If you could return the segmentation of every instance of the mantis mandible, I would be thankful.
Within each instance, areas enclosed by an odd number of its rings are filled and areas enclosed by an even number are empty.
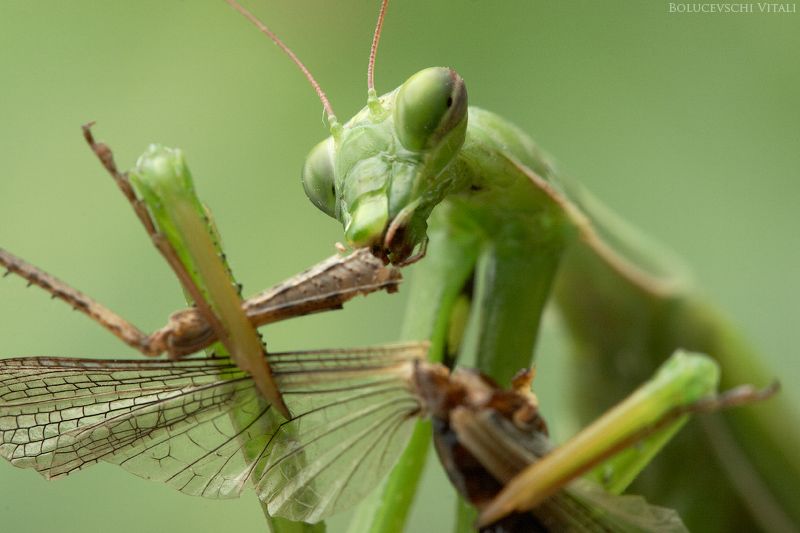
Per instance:
[[[488,8],[479,2],[471,2],[464,5],[464,9],[459,10],[465,14],[470,13],[470,16],[480,17],[484,17],[485,20],[491,20],[491,12],[497,11],[499,18],[502,13],[506,18],[510,18],[511,12],[510,10],[512,5],[511,3],[506,4],[504,3],[502,7],[494,6],[494,5]],[[526,83],[525,91],[522,94],[513,92],[514,88],[512,83],[508,83],[508,92],[513,96],[508,96],[509,100],[516,102],[529,102],[531,95],[534,92],[538,95],[544,92],[546,96],[548,90],[549,90],[547,85],[542,86],[532,89],[530,85]],[[545,6],[538,6],[537,10],[529,9],[519,9],[517,5],[517,15],[519,18],[519,24],[523,24],[523,17],[526,17],[530,14],[535,19],[531,19],[527,22],[530,24],[529,28],[536,28],[539,23],[536,21],[542,17],[546,17],[550,14],[546,12],[539,12],[538,8],[545,10]],[[470,88],[473,92],[480,91],[486,93],[487,89],[486,88],[489,82],[476,76],[474,72],[469,77],[468,81]],[[79,111],[79,116],[70,120],[65,120],[68,124],[69,130],[69,134],[60,135],[58,138],[57,143],[63,143],[65,139],[71,138],[72,134],[72,129],[77,122],[86,118],[85,107]],[[6,331],[13,332],[15,336],[18,331],[23,331],[25,322],[16,319],[16,316],[9,316],[4,322],[5,327],[10,328]],[[538,47],[535,49],[524,49],[523,52],[527,59],[532,62],[549,54]],[[580,135],[585,134],[579,127],[582,124],[579,122],[575,122],[573,118],[568,113],[564,113],[564,124],[571,124],[577,137],[580,139]],[[115,97],[113,103],[112,101],[108,109],[116,109],[120,108],[119,95],[125,95],[124,87],[117,87],[108,92],[113,93]],[[416,27],[413,33],[418,34],[426,34],[433,35],[433,27],[424,25],[426,21],[420,21],[420,26]],[[292,201],[297,192],[293,181],[292,183],[293,187],[292,190],[292,194],[288,196],[284,199],[273,203],[276,209],[280,209],[282,203],[288,203]],[[273,103],[264,104],[259,95],[259,99],[255,99],[255,95],[251,95],[254,99],[253,103],[249,106],[251,110],[256,107],[261,108],[271,108]],[[37,144],[38,149],[43,150],[47,153],[57,153],[54,148],[45,149],[41,147],[47,142],[50,141],[50,137],[45,136],[41,138],[41,146]],[[619,154],[620,150],[615,149],[618,147],[607,147],[609,158],[607,159],[616,160],[620,159],[613,154]],[[546,126],[539,124],[531,124],[531,119],[528,118],[527,128],[532,129],[535,125],[543,134],[546,130]],[[416,14],[421,12],[422,6],[413,6],[410,2],[407,9],[411,12],[415,13],[415,17],[419,18]],[[445,53],[444,50],[449,50],[449,54],[456,58],[457,50],[448,48],[445,46],[450,43],[442,43],[442,51],[439,53]],[[498,61],[503,60],[503,49],[498,47],[493,55],[498,56],[492,61]],[[576,147],[575,151],[580,152],[584,147],[591,148],[588,144],[588,142],[581,143],[576,140]],[[509,79],[517,80],[522,79],[525,74],[524,72],[515,72]],[[516,70],[525,70],[518,67],[526,65],[520,63],[520,59],[514,54],[514,60],[512,64],[517,66]],[[290,175],[290,171],[294,169],[290,165],[290,168],[283,170],[277,170],[276,173],[282,176]],[[91,13],[80,13],[81,20],[85,19],[88,20],[96,20],[89,18],[95,15],[93,10]],[[115,43],[116,43],[116,35],[115,38],[105,44],[105,49],[112,50]],[[403,35],[397,35],[402,32],[393,31],[391,39],[394,41],[402,39]],[[506,105],[503,100],[498,100],[492,104],[492,108],[498,108]],[[574,41],[575,37],[569,33],[565,33],[563,36],[563,41]],[[268,86],[272,87],[274,80],[270,79],[268,84],[262,84],[253,80],[252,84],[258,83],[259,87]],[[278,159],[288,159],[281,157],[272,157],[269,163],[271,165],[279,163]],[[96,24],[97,27],[112,24],[105,19],[101,19],[101,22]],[[40,136],[42,132],[42,125],[37,124],[35,134]],[[596,177],[592,173],[583,171],[582,174],[583,177],[592,178]],[[546,70],[553,67],[553,63],[549,62],[547,68],[539,66],[537,70],[541,72],[543,68]],[[561,160],[568,163],[571,156],[564,155],[560,155]],[[231,28],[235,28],[235,32],[240,32],[241,26],[237,24],[231,24]],[[453,63],[459,64],[464,63],[467,59],[454,59]],[[39,194],[37,198],[37,203],[39,201],[38,197],[41,197],[42,202],[48,201],[44,194]],[[321,223],[316,231],[323,231],[331,226],[322,226]],[[48,206],[48,210],[54,210],[58,209],[58,205],[53,205],[52,203]],[[221,106],[221,104],[210,103],[205,107],[209,108],[213,108],[216,106]],[[297,162],[296,158],[290,158],[290,163],[296,167],[297,166]],[[270,191],[274,191],[273,185],[274,181],[281,181],[276,179],[270,181]],[[476,103],[483,103],[485,105],[489,105],[486,99],[482,99],[478,102],[476,98]],[[34,172],[26,173],[18,172],[18,174],[23,175],[33,174],[39,172],[39,170],[32,171]],[[50,346],[45,348],[39,348],[50,352],[56,352]],[[524,111],[517,120],[526,121]],[[505,115],[511,116],[511,111],[509,107],[506,107]],[[99,63],[97,60],[93,59],[93,66],[96,70]],[[113,77],[109,77],[105,82],[109,84],[113,83]],[[126,67],[129,72],[137,70],[135,66],[133,67]],[[290,214],[293,216],[298,216],[297,213],[303,211],[295,210]],[[263,173],[262,169],[259,167],[259,179],[262,179]],[[70,187],[72,188],[76,187],[75,180],[71,180]],[[241,95],[241,88],[234,91],[234,94]],[[178,505],[186,505],[185,500],[179,500]],[[92,180],[86,180],[92,183],[91,188],[95,191],[94,181]],[[647,199],[645,198],[641,200],[642,206],[647,205],[646,203]],[[258,55],[256,54],[251,54],[252,50],[246,49],[247,55]],[[11,191],[12,184],[8,183],[6,190]],[[69,93],[73,98],[78,91],[73,91]],[[274,123],[271,123],[267,129],[274,129]],[[93,98],[97,98],[97,94],[103,91],[98,90],[93,96]],[[223,195],[217,195],[221,198],[217,201],[224,201]],[[113,285],[118,286],[120,281],[115,280]],[[451,61],[448,59],[441,59],[440,62],[446,62]],[[117,65],[113,65],[113,64],[103,68],[113,68]],[[399,4],[395,7],[398,11],[402,9]],[[86,229],[87,234],[91,234],[91,228]],[[498,18],[496,23],[499,27],[501,19]],[[87,77],[90,75],[83,72],[82,77]],[[146,116],[146,114],[143,110],[139,110],[142,114],[142,116]],[[557,153],[565,153],[565,150],[557,150]],[[757,225],[760,223],[764,223],[757,220],[753,223]],[[335,37],[331,36],[329,42],[333,42]],[[126,74],[119,77],[127,80]],[[552,140],[547,143],[551,145],[559,143],[554,143]],[[12,225],[6,225],[7,228],[12,228],[16,226]],[[296,240],[304,237],[299,235],[295,237]],[[90,513],[84,511],[83,515],[89,516]],[[75,108],[79,107],[78,103],[72,104]],[[463,21],[459,23],[454,22],[454,24],[463,24],[467,21]],[[261,117],[254,119],[257,122],[261,121]],[[320,32],[326,28],[321,28],[315,31]],[[690,173],[690,170],[685,170],[683,174]],[[646,207],[640,207],[639,210],[646,210]],[[125,510],[118,510],[117,513],[123,513]],[[289,145],[300,144],[296,143],[288,142]],[[723,244],[716,244],[718,248],[723,246]],[[633,11],[628,11],[629,7],[625,9],[629,14]],[[109,126],[108,122],[105,120],[104,125]],[[270,144],[270,141],[264,141],[264,144]],[[74,201],[72,201],[72,205],[79,205]],[[35,231],[35,226],[31,227],[31,231]],[[102,16],[102,12],[96,15],[97,17]],[[42,23],[42,20],[37,20],[37,24]],[[65,102],[64,109],[69,109]],[[734,249],[729,249],[729,253],[735,251]],[[550,101],[556,100],[556,98],[551,97]],[[356,334],[351,332],[348,335],[352,336]],[[534,103],[529,107],[537,107]],[[302,107],[302,105],[298,104],[294,107]],[[541,114],[546,112],[543,110],[538,112]],[[64,220],[67,220],[68,216],[63,216]],[[212,97],[210,93],[204,96]],[[573,157],[570,161],[574,161],[577,159]],[[12,351],[20,352],[21,350],[17,349]],[[16,199],[22,195],[15,195]],[[758,327],[751,324],[751,328]],[[581,26],[585,32],[586,27]],[[202,128],[189,128],[199,130]],[[756,268],[755,266],[751,266],[752,270]],[[264,202],[271,201],[269,200],[261,200]],[[747,234],[742,237],[747,239]],[[220,16],[220,20],[224,19],[224,17]],[[85,22],[81,22],[81,28]],[[91,57],[88,53],[85,57]],[[470,67],[474,71],[476,67]],[[498,67],[500,71],[504,67]],[[558,78],[558,74],[552,73]],[[261,140],[259,140],[259,146],[261,146]],[[16,154],[10,153],[10,157]],[[43,175],[48,171],[42,171]],[[95,237],[99,240],[103,237]],[[518,47],[522,44],[517,42]],[[538,32],[532,31],[531,33],[540,33]],[[315,48],[314,46],[310,46],[311,49]],[[239,55],[242,55],[242,52],[238,52]],[[330,240],[334,237],[329,237],[328,240]],[[455,42],[455,38],[450,40]],[[188,90],[186,94],[191,94]],[[52,137],[56,137],[55,132]],[[740,150],[744,151],[744,146]],[[702,194],[702,190],[697,193]],[[310,123],[314,120],[309,119]],[[384,74],[389,76],[388,72]],[[98,105],[103,104],[100,101]],[[97,214],[96,216],[101,216],[103,215]],[[40,324],[36,327],[42,327]],[[386,50],[391,53],[390,49]],[[78,8],[76,6],[76,14]],[[343,11],[347,9],[343,7]],[[508,29],[508,33],[512,32]],[[33,90],[31,94],[35,94]],[[307,103],[307,99],[303,102]],[[554,104],[546,104],[550,106]],[[573,123],[569,121],[573,119]],[[70,150],[76,151],[74,148]],[[276,167],[271,167],[269,168],[273,169]],[[55,169],[51,172],[55,173]],[[28,346],[27,342],[24,346]],[[107,347],[104,351],[108,351]],[[50,229],[51,233],[54,230]],[[145,493],[148,491],[145,488]],[[487,41],[489,39],[482,39]],[[497,70],[493,72],[496,74]],[[240,159],[247,159],[243,157]],[[664,202],[669,201],[665,199]],[[318,253],[313,256],[316,257]],[[775,148],[778,152],[779,149]],[[454,14],[455,17],[458,14]],[[509,41],[503,41],[506,43]],[[463,44],[458,46],[464,46]],[[321,58],[319,61],[323,61]],[[467,67],[466,70],[470,70]],[[269,73],[269,69],[266,69]],[[56,99],[56,96],[52,97]],[[12,101],[10,99],[6,101]],[[537,106],[541,108],[541,105]],[[524,106],[527,110],[527,106]],[[30,121],[26,117],[26,120]],[[10,198],[8,195],[6,198]],[[289,231],[291,228],[287,228]],[[33,239],[34,242],[37,239]],[[75,245],[79,247],[79,244]],[[197,512],[203,512],[201,510]],[[562,39],[560,36],[559,40]],[[272,175],[271,171],[269,174]],[[471,31],[476,31],[476,29]],[[236,175],[242,174],[240,173]]]

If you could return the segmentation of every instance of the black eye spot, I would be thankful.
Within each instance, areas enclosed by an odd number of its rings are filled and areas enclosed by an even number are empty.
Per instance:
[[[336,190],[335,185],[332,184],[331,187],[331,195],[335,197],[336,193]]]
[[[452,96],[450,96],[447,98],[446,105],[448,108],[452,106],[453,102],[453,100]]]

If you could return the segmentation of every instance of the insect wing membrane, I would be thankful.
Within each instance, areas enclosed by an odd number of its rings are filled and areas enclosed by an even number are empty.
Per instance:
[[[326,354],[325,358],[315,359],[313,353],[305,353],[297,360],[273,356],[277,379],[286,400],[295,417],[283,425],[281,438],[277,439],[269,457],[267,466],[257,483],[260,498],[267,503],[271,514],[297,520],[314,522],[353,505],[370,491],[393,465],[409,438],[419,406],[418,401],[409,388],[409,378],[413,368],[412,361],[423,357],[427,349],[424,345],[410,345]]]
[[[107,361],[47,358],[0,360],[0,454],[17,466],[34,468],[46,478],[60,477],[101,460],[117,463],[141,477],[174,483],[181,472],[190,472],[206,452],[204,446],[229,440],[223,429],[230,411],[256,397],[251,379],[225,359],[205,359],[178,361]],[[215,476],[226,476],[231,468],[217,472]]]
[[[296,418],[280,424],[250,378],[227,359],[213,358],[176,361],[108,361],[49,358],[0,359],[0,454],[18,467],[33,468],[47,478],[60,477],[101,460],[117,464],[139,476],[165,482],[183,492],[213,498],[235,497],[252,480],[261,499],[268,502],[275,515],[315,521],[356,502],[379,481],[403,448],[418,406],[406,383],[414,360],[423,357],[427,349],[423,344],[343,351],[272,354],[276,379]]]

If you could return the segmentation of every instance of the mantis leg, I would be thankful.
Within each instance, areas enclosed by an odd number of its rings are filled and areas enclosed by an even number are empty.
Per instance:
[[[471,207],[455,200],[442,203],[433,213],[430,220],[428,255],[419,264],[414,280],[403,333],[404,338],[429,339],[431,343],[429,358],[437,362],[450,357],[463,357],[470,347],[464,345],[465,320],[477,338],[474,349],[478,369],[502,383],[508,383],[517,371],[530,365],[540,317],[549,293],[562,248],[561,239],[542,240],[542,232],[526,226],[509,227],[506,220],[498,221],[497,232],[486,233],[486,219],[478,220]],[[430,437],[430,426],[420,426],[396,468],[385,483],[382,494],[360,509],[359,514],[350,531],[397,532],[402,530],[422,468]],[[536,250],[536,254],[520,254],[520,242],[528,246]]]
[[[412,284],[409,304],[407,308],[402,335],[403,339],[428,339],[431,344],[429,359],[439,363],[455,350],[451,329],[459,326],[453,323],[455,310],[461,297],[467,298],[472,289],[472,282],[480,253],[486,242],[484,235],[469,219],[458,216],[458,207],[450,203],[443,203],[432,213],[430,221],[428,252],[424,260],[418,263]]]
[[[29,285],[36,285],[51,294],[52,298],[60,299],[77,310],[85,314],[121,340],[144,355],[151,356],[157,356],[164,352],[166,348],[158,331],[149,336],[131,323],[98,302],[55,277],[47,273],[5,250],[0,248],[0,266],[7,269],[6,275],[15,274],[28,281]]]
[[[584,191],[572,183],[569,193],[598,229],[610,254],[598,253],[598,247],[578,246],[567,255],[556,288],[556,298],[573,338],[579,356],[583,417],[594,417],[624,388],[641,381],[665,356],[678,347],[711,354],[723,367],[722,387],[730,387],[737,383],[770,381],[758,362],[758,356],[735,332],[734,328],[691,289],[681,268],[645,238],[632,231]],[[795,413],[780,396],[758,410],[744,408],[705,418],[700,427],[695,426],[680,434],[637,483],[636,491],[651,494],[659,500],[682,508],[688,523],[704,524],[710,530],[746,529],[753,521],[768,531],[791,531],[800,520],[800,499],[793,487],[800,478],[800,458],[795,451],[800,439]],[[641,283],[616,267],[610,257],[630,265],[659,283]],[[683,466],[690,459],[691,469]]]
[[[139,159],[136,168],[131,174],[136,191],[146,204],[161,235],[180,264],[180,268],[190,276],[190,282],[183,282],[184,288],[212,327],[218,339],[238,366],[252,375],[257,387],[264,397],[288,420],[290,415],[274,380],[264,350],[263,342],[242,308],[243,303],[238,286],[233,283],[231,272],[221,253],[218,235],[208,212],[197,197],[189,170],[181,151],[152,144]]]
[[[479,254],[484,242],[483,234],[472,225],[469,220],[451,216],[456,208],[448,203],[443,203],[433,212],[430,222],[428,251],[425,259],[417,264],[403,328],[403,339],[430,339],[429,359],[439,362],[449,356],[454,347],[451,329],[459,329],[459,313],[454,313],[465,292],[469,292]],[[419,422],[409,443],[397,465],[384,482],[359,508],[349,528],[351,533],[402,533],[430,447],[431,435],[430,421]]]
[[[288,419],[290,415],[277,387],[274,383],[261,338],[246,316],[236,282],[227,264],[210,211],[204,208],[196,195],[191,176],[180,151],[152,145],[140,159],[133,174],[134,183],[123,182],[129,187],[135,186],[144,203],[133,202],[135,207],[146,205],[153,215],[153,228],[143,221],[151,237],[163,235],[170,251],[168,255],[178,261],[181,269],[190,276],[190,284],[184,283],[187,293],[187,300],[193,300],[200,308],[209,308],[209,321],[217,332],[218,343],[209,350],[219,355],[231,357],[242,369],[249,371],[262,394],[258,399],[259,408],[269,412],[269,417],[259,417],[259,428],[265,434],[272,434],[282,419],[275,412]],[[262,508],[270,530],[279,533],[319,533],[325,531],[325,523],[306,524],[269,516],[266,503],[262,502]],[[242,428],[247,422],[247,414],[234,409],[230,414],[236,428]],[[245,446],[241,452],[250,460],[263,451],[258,444],[252,448]],[[259,479],[264,463],[254,471],[254,479]]]
[[[225,339],[227,334],[217,315],[207,301],[202,289],[198,286],[197,281],[190,272],[188,263],[180,258],[176,248],[178,242],[170,242],[166,235],[160,229],[148,210],[147,201],[139,198],[127,174],[119,171],[114,160],[113,153],[106,144],[95,140],[91,130],[93,123],[89,123],[82,127],[84,137],[90,148],[117,185],[130,204],[151,240],[175,273],[184,288],[210,324],[219,339]],[[194,200],[199,206],[199,201]]]
[[[512,378],[521,368],[530,368],[542,313],[548,298],[561,254],[561,248],[558,242],[546,243],[528,241],[530,245],[522,247],[532,251],[528,253],[520,253],[520,240],[514,239],[514,247],[502,242],[495,242],[483,252],[479,266],[477,279],[478,295],[474,312],[477,319],[473,321],[477,329],[476,367],[494,379],[503,386],[509,386]]]
[[[4,250],[0,249],[0,264],[7,269],[7,273],[13,273],[22,277],[31,284],[36,285],[85,314],[127,344],[146,356],[157,356],[165,352],[176,357],[193,352],[175,352],[168,339],[172,332],[168,327],[148,335],[126,320],[101,304],[65,283]],[[170,243],[156,225],[144,201],[138,198],[135,191],[126,174],[118,171],[111,149],[106,145],[95,140],[91,131],[92,124],[86,124],[83,128],[84,137],[92,150],[128,200],[152,241],[173,269],[185,289],[191,296],[205,318],[219,338],[225,339],[226,333],[219,320],[206,301],[203,293],[176,251],[177,243]]]
[[[579,392],[585,421],[596,417],[632,387],[641,382],[671,353],[679,347],[711,354],[723,367],[722,385],[727,388],[743,382],[770,382],[760,365],[757,356],[736,333],[733,327],[693,291],[685,268],[667,252],[624,222],[577,184],[563,177],[558,180],[563,191],[550,189],[532,169],[506,153],[506,158],[539,189],[547,193],[577,225],[578,238],[565,257],[556,280],[555,301],[563,314],[581,365],[575,390]],[[800,435],[794,412],[781,396],[755,414],[753,408],[740,409],[703,420],[702,429],[694,426],[681,433],[637,482],[636,491],[650,494],[664,503],[680,508],[690,524],[703,524],[709,531],[737,529],[755,523],[767,530],[793,531],[792,524],[800,521],[800,500],[793,486],[800,477],[800,459],[795,451]],[[691,469],[683,468],[688,458],[697,463]]]
[[[211,282],[206,275],[206,288],[200,288],[197,271],[205,264],[195,259],[193,266],[189,261],[191,254],[187,251],[186,243],[193,244],[198,241],[210,241],[207,221],[201,220],[205,215],[188,216],[183,219],[194,223],[196,231],[193,238],[179,242],[172,231],[172,242],[163,228],[163,219],[160,223],[151,216],[147,202],[139,198],[127,175],[118,170],[111,150],[106,144],[95,141],[91,129],[92,123],[83,126],[84,137],[92,150],[128,200],[152,241],[178,277],[181,283],[219,339],[228,341],[230,327],[226,328],[220,320],[220,313],[215,313],[208,301],[208,293]],[[0,265],[50,293],[53,297],[61,299],[85,314],[126,343],[144,355],[156,356],[169,350],[165,336],[168,332],[164,329],[148,335],[107,308],[63,282],[16,257],[4,250],[0,250]],[[236,294],[228,294],[227,300],[237,299],[226,306],[242,315],[243,329],[253,330],[251,337],[256,337],[253,329],[241,310],[241,298]],[[202,209],[190,186],[185,194],[184,212]],[[157,215],[159,211],[155,206],[164,207],[160,210],[167,213],[170,208],[170,198],[150,202],[150,209]],[[217,265],[216,271],[223,272],[221,286],[230,283],[226,265],[221,268]],[[174,190],[181,190],[182,181]],[[184,250],[184,259],[180,255],[179,250]],[[215,248],[213,242],[207,249]]]
[[[536,507],[563,488],[572,480],[609,458],[631,453],[616,465],[633,471],[621,473],[622,478],[637,474],[642,464],[631,456],[652,457],[665,442],[687,421],[689,412],[710,411],[763,399],[775,393],[775,387],[759,391],[749,386],[739,387],[717,397],[716,392],[719,381],[720,367],[708,356],[679,351],[660,367],[655,376],[641,386],[633,393],[567,442],[533,463],[509,481],[497,497],[481,511],[480,523],[486,525],[513,511],[527,511]],[[636,443],[639,449],[629,448]]]

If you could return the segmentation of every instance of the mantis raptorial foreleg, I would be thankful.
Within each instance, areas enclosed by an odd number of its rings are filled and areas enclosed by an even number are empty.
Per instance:
[[[690,413],[706,412],[763,400],[776,392],[776,385],[762,390],[745,385],[718,395],[719,366],[706,355],[677,352],[658,370],[655,376],[616,406],[560,447],[549,440],[546,424],[540,412],[538,398],[529,390],[534,373],[530,371],[519,372],[510,388],[503,388],[477,371],[465,368],[450,371],[440,365],[416,363],[413,380],[416,390],[433,422],[435,449],[448,476],[461,495],[482,511],[478,525],[489,531],[527,532],[534,531],[609,531],[629,533],[647,531],[662,533],[686,531],[677,512],[649,505],[641,496],[616,496],[624,487],[612,492],[579,477],[599,463],[607,474],[612,467],[621,478],[633,478],[643,464],[632,458],[638,455],[650,458],[665,441],[657,436],[664,432],[671,434],[685,423]],[[458,532],[474,531],[473,520],[462,520]],[[601,482],[609,481],[614,476],[606,476]]]
[[[185,290],[191,295],[197,306],[201,308],[204,314],[210,316],[214,315],[211,310],[201,297],[202,294],[188,271],[187,266],[182,263],[175,250],[163,233],[159,232],[153,219],[144,202],[137,195],[126,173],[120,172],[117,167],[111,149],[104,143],[95,140],[91,131],[92,123],[88,123],[82,127],[84,138],[130,204],[151,240],[175,273]],[[217,334],[223,333],[221,325],[211,318],[212,327]]]
[[[134,187],[143,201],[132,200],[135,206],[147,206],[147,213],[152,215],[152,226],[145,222],[145,226],[156,244],[162,243],[167,252],[162,252],[177,274],[180,270],[188,276],[188,282],[179,274],[187,293],[187,300],[197,304],[203,315],[210,314],[209,321],[218,341],[213,351],[221,355],[230,357],[241,368],[250,374],[261,395],[256,398],[258,411],[265,413],[254,421],[248,409],[231,409],[228,415],[238,432],[255,430],[264,435],[273,435],[282,420],[292,417],[274,380],[262,339],[247,314],[246,305],[224,257],[219,236],[210,213],[200,202],[195,192],[191,175],[180,151],[152,145],[139,160],[133,173]],[[274,531],[283,533],[324,531],[325,524],[309,525],[271,517],[265,503],[261,503],[267,522]],[[263,443],[243,443],[241,450],[245,460],[253,464],[253,471],[249,474],[256,480],[260,479],[266,465],[260,459],[264,453]],[[124,192],[131,187],[127,180],[117,180]],[[274,415],[275,409],[280,413],[280,417]]]
[[[541,316],[550,293],[550,288],[560,257],[559,245],[555,243],[553,249],[544,248],[541,253],[522,258],[515,250],[504,249],[502,245],[488,246],[481,260],[476,278],[478,289],[473,311],[477,316],[477,327],[476,366],[500,383],[511,383],[512,378],[520,369],[531,366],[532,350],[537,338]]]
[[[380,290],[395,292],[402,277],[398,270],[384,265],[365,250],[360,250],[345,256],[336,255],[273,287],[246,299],[241,307],[254,328],[289,318],[339,308],[353,297]],[[194,307],[180,310],[172,314],[165,326],[153,333],[147,334],[119,315],[66,283],[5,250],[0,247],[0,265],[6,269],[4,276],[15,274],[51,294],[53,298],[60,299],[89,317],[143,355],[154,356],[164,354],[176,358],[195,353],[209,346],[218,339],[213,327],[214,318],[207,319],[203,308]],[[83,128],[85,138],[130,203],[154,243],[159,244],[170,264],[177,264],[175,271],[185,287],[195,287],[195,283],[173,247],[156,228],[144,202],[138,198],[126,174],[117,169],[111,150],[107,145],[95,141],[88,125]],[[209,219],[209,233],[214,231]]]
[[[668,305],[681,284],[671,277],[654,274],[630,257],[644,260],[650,249],[645,246],[632,250],[630,256],[620,251],[620,240],[626,236],[583,210],[583,204],[570,200],[568,184],[560,184],[554,171],[532,142],[493,114],[472,108],[469,114],[472,136],[467,135],[462,149],[441,179],[455,191],[436,205],[427,221],[429,234],[433,235],[452,224],[468,221],[478,236],[479,257],[507,249],[515,252],[520,266],[502,274],[504,279],[493,277],[501,270],[479,267],[475,270],[476,294],[486,294],[488,299],[476,298],[497,306],[498,312],[489,314],[479,305],[472,304],[474,319],[470,323],[480,340],[484,332],[501,331],[504,323],[516,325],[510,331],[516,335],[503,350],[503,343],[486,343],[476,351],[480,369],[503,379],[511,375],[508,371],[497,373],[490,366],[496,361],[518,367],[531,355],[540,313],[550,289],[563,247],[569,248],[566,272],[577,254],[584,254],[596,262],[588,269],[600,272],[609,271],[631,290]],[[570,285],[571,299],[577,308],[594,312],[595,316],[583,316],[578,319],[599,336],[608,336],[611,341],[626,335],[643,342],[625,348],[632,361],[611,363],[614,367],[638,376],[638,384],[653,365],[643,355],[653,354],[658,361],[682,344],[666,329],[656,338],[647,329],[653,325],[671,328],[675,325],[662,314],[664,307],[646,305],[624,317],[626,302],[615,303],[613,283],[596,277],[592,282]],[[428,69],[407,80],[408,92],[430,90],[432,99],[445,87],[454,101],[465,97],[453,74],[440,69]],[[361,212],[358,198],[348,187],[358,187],[361,176],[353,169],[351,180],[335,184],[342,193],[340,210],[349,200],[356,208],[342,217],[350,228]],[[450,308],[432,305],[431,329],[419,331],[435,340],[441,336],[441,326],[450,322]],[[421,283],[429,286],[447,282],[448,273],[432,268],[435,276]],[[409,305],[413,309],[423,308],[431,303],[425,296],[415,292]],[[411,104],[403,99],[405,86],[385,99],[395,98],[394,105]],[[387,247],[386,254],[397,253],[400,262],[410,246]],[[739,374],[735,382],[762,381],[757,374],[746,376]],[[728,486],[718,492],[729,504],[735,501]],[[446,245],[431,238],[429,256],[436,257],[438,245]],[[383,134],[393,126],[375,118],[376,126]],[[454,278],[459,279],[464,265],[453,265]],[[531,239],[521,238],[519,228],[529,228]],[[453,121],[446,112],[441,122],[451,127]],[[376,231],[373,237],[379,246],[383,235]],[[654,344],[656,340],[668,342],[663,348]],[[374,191],[363,194],[373,202]],[[528,321],[516,322],[519,316],[528,316]],[[419,172],[423,179],[427,170],[423,165]],[[398,177],[391,175],[386,176],[387,184]],[[539,291],[526,292],[541,283]],[[683,488],[691,482],[670,485]],[[430,271],[421,271],[420,276],[431,276]],[[452,135],[458,134],[458,128],[453,126]],[[364,217],[363,224],[371,223],[371,219]],[[502,291],[503,284],[514,289]],[[443,151],[453,146],[444,143]],[[502,316],[500,323],[491,321]]]
[[[421,305],[408,306],[403,326],[403,339],[421,338],[429,338],[431,345],[429,359],[438,362],[457,356],[449,335],[452,327],[451,320],[454,307],[460,295],[470,290],[484,237],[470,225],[462,226],[456,220],[451,223],[443,224],[429,234],[429,251],[424,261],[420,262],[415,268],[426,275],[417,276],[411,287],[410,298]]]
[[[192,299],[209,319],[215,333],[237,365],[251,373],[260,391],[286,418],[291,417],[272,376],[261,339],[242,309],[243,301],[231,278],[229,270],[220,253],[216,236],[205,209],[195,194],[189,171],[181,151],[153,145],[140,158],[132,175],[135,188],[146,203],[158,227],[159,232],[174,250],[180,265],[176,270],[184,270],[191,278],[184,286]]]
[[[521,368],[530,366],[539,318],[549,295],[549,289],[560,255],[561,241],[557,238],[543,239],[540,232],[523,227],[512,233],[498,221],[498,230],[505,232],[506,239],[498,242],[498,234],[488,234],[474,223],[470,207],[455,201],[443,203],[432,213],[428,255],[418,265],[404,325],[404,338],[425,338],[431,341],[430,359],[437,361],[466,357],[477,361],[477,367],[500,383],[510,383],[512,376]],[[362,515],[373,514],[374,520],[370,523],[371,531],[400,531],[412,500],[389,496],[397,491],[393,484],[408,483],[418,479],[427,449],[424,442],[428,435],[420,429],[385,487],[384,497],[371,508],[362,507]],[[477,331],[476,346],[464,347],[462,337],[465,325],[456,323],[463,318],[454,314],[459,298],[468,294],[469,306],[478,319],[473,322]],[[543,254],[534,258],[520,257],[506,244],[521,240],[542,243]],[[362,518],[351,527],[351,531],[364,530],[369,521]],[[473,294],[473,285],[481,288]],[[465,348],[475,353],[461,353]]]
[[[429,233],[431,252],[414,268],[428,275],[418,276],[411,287],[411,299],[421,305],[407,307],[402,334],[404,339],[425,338],[430,340],[429,360],[438,361],[449,359],[458,354],[451,353],[453,347],[449,342],[452,312],[465,286],[471,282],[480,249],[481,236],[470,225],[462,226],[454,223],[440,226],[438,230]],[[418,484],[427,457],[431,433],[430,422],[417,422],[417,427],[406,449],[398,462],[398,467],[394,469],[381,488],[359,507],[356,517],[350,525],[349,533],[402,531],[415,494],[415,490],[408,490]]]
[[[483,508],[479,523],[485,525],[495,521],[509,512],[534,509],[572,480],[596,467],[608,471],[608,478],[600,480],[616,484],[614,494],[620,493],[626,488],[621,479],[633,479],[645,464],[635,459],[636,454],[650,458],[666,443],[658,434],[673,435],[687,420],[690,413],[709,412],[763,400],[777,392],[777,384],[762,390],[744,385],[716,396],[719,379],[719,368],[708,356],[678,352],[660,367],[655,376],[641,386],[632,394],[564,444],[551,451],[506,482],[504,489],[489,505]],[[634,444],[639,449],[630,449]]]
[[[772,378],[761,366],[758,356],[718,312],[709,306],[687,280],[684,267],[607,211],[599,202],[573,182],[565,181],[569,195],[600,231],[609,253],[601,254],[592,246],[576,247],[566,257],[554,292],[578,354],[582,414],[585,419],[595,416],[626,388],[641,380],[660,359],[678,347],[710,353],[723,367],[722,387],[732,387],[743,382],[764,383]],[[732,410],[716,417],[707,417],[665,451],[664,457],[647,472],[638,487],[666,496],[680,488],[682,497],[714,507],[733,524],[746,524],[748,509],[764,529],[792,531],[790,515],[797,509],[797,494],[789,483],[778,480],[800,476],[800,463],[793,444],[800,441],[795,416],[785,397],[776,397],[767,407]],[[707,506],[692,505],[688,521],[702,523]],[[695,455],[696,467],[690,473],[674,466]],[[616,266],[622,262],[644,275],[637,280]],[[715,524],[723,531],[727,526],[723,522]]]
[[[224,338],[227,334],[216,316],[202,297],[202,293],[176,253],[175,249],[157,229],[145,204],[137,196],[126,174],[119,171],[114,160],[113,153],[107,145],[97,142],[92,135],[91,123],[83,126],[84,138],[130,204],[154,244],[176,274],[185,290],[190,294],[200,310],[200,314],[191,313],[175,314],[165,328],[148,335],[106,307],[54,277],[5,251],[0,249],[0,263],[8,272],[16,274],[87,315],[129,345],[144,355],[157,356],[165,352],[174,358],[196,352],[216,338]],[[210,326],[213,336],[202,326],[201,319]]]

